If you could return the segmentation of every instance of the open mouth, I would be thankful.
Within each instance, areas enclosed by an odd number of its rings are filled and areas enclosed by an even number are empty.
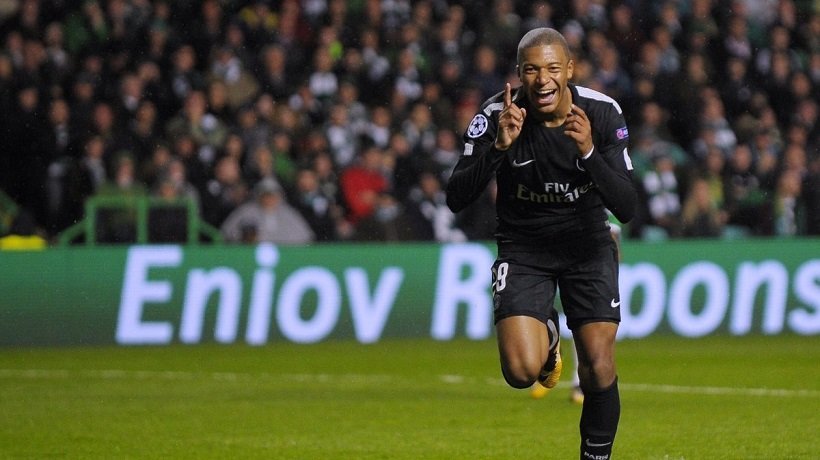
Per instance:
[[[535,92],[537,104],[542,106],[549,105],[553,104],[557,97],[557,89],[551,89],[549,90],[546,89]]]

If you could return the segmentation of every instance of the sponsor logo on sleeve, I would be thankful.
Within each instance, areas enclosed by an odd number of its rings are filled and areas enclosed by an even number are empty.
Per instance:
[[[627,127],[621,127],[623,128],[618,128],[616,131],[616,137],[620,140],[622,140],[628,138],[629,136]]]

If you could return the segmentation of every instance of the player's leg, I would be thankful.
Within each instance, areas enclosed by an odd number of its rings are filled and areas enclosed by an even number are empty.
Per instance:
[[[612,322],[590,322],[577,327],[573,332],[579,363],[579,376],[580,384],[585,396],[580,423],[581,439],[581,458],[593,458],[608,459],[611,452],[617,429],[620,415],[620,404],[615,361],[615,341],[618,325]]]
[[[554,280],[538,268],[540,256],[524,251],[506,251],[500,247],[499,258],[493,266],[493,291],[494,313],[502,372],[507,382],[515,388],[527,388],[540,378],[546,386],[554,386],[560,374],[559,345],[557,314],[553,307],[556,289]]]
[[[508,384],[516,388],[526,388],[530,386],[536,381],[549,357],[549,336],[546,324],[538,319],[528,316],[520,315],[503,318],[496,323],[499,353],[503,375]]]
[[[620,314],[620,298],[618,290],[618,260],[616,245],[607,233],[599,236],[588,245],[578,249],[578,262],[563,274],[560,281],[561,298],[567,318],[568,327],[572,330],[579,363],[578,376],[584,399],[580,423],[581,441],[581,458],[609,459],[620,417],[620,402],[617,384],[614,349]]]

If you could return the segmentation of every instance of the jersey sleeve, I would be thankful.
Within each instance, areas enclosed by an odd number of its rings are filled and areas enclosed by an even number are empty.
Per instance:
[[[447,205],[454,212],[459,212],[479,197],[501,164],[504,158],[503,153],[496,150],[494,145],[497,129],[497,116],[503,105],[489,102],[484,105],[482,110],[473,117],[463,136],[464,150],[449,179],[446,187]]]
[[[606,207],[611,211],[618,220],[624,223],[631,221],[635,214],[638,199],[632,177],[632,165],[628,151],[628,145],[629,135],[625,120],[617,104],[607,105],[600,116],[591,121],[595,139],[593,154],[588,158],[582,161],[584,167],[590,174]]]

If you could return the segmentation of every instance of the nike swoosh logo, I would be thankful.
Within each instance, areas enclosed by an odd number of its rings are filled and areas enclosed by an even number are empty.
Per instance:
[[[585,442],[587,446],[592,447],[603,447],[612,444],[612,442],[600,443],[593,443],[588,439],[586,439]]]
[[[514,167],[521,167],[533,162],[534,162],[534,159],[532,159],[519,163],[515,160],[513,160],[512,165]]]
[[[615,299],[612,299],[610,305],[613,308],[617,308],[619,307],[621,303],[620,301],[616,302]]]

